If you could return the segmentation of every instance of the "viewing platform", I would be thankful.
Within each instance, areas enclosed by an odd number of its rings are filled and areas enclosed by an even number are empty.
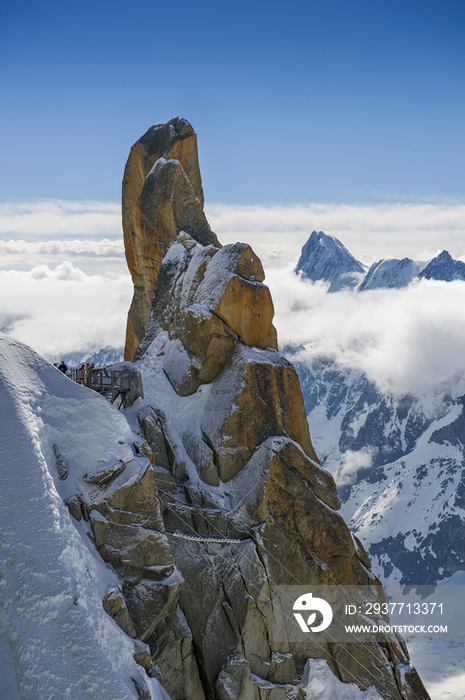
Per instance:
[[[131,363],[121,363],[121,364],[103,368],[81,369],[68,369],[66,375],[73,381],[99,393],[113,404],[120,397],[119,408],[123,403],[130,405],[137,396],[143,395],[141,378],[139,372],[132,367]],[[125,398],[134,393],[135,395],[132,400],[128,402]]]

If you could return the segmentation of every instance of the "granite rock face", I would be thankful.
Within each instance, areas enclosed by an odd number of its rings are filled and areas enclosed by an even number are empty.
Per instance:
[[[91,519],[99,552],[120,572],[121,587],[105,605],[111,615],[150,649],[152,665],[147,673],[157,676],[171,698],[209,700],[305,700],[304,669],[309,658],[324,659],[342,683],[356,682],[362,690],[374,686],[384,700],[427,700],[427,694],[410,662],[402,639],[387,633],[383,643],[341,645],[309,639],[299,644],[276,632],[274,613],[282,603],[283,586],[362,585],[369,587],[371,600],[380,600],[384,594],[361,544],[353,537],[338,512],[340,503],[332,475],[320,466],[311,441],[299,382],[293,365],[279,354],[273,321],[273,306],[260,261],[248,245],[241,243],[221,247],[209,228],[188,229],[185,219],[180,232],[175,224],[168,235],[152,224],[139,227],[139,244],[146,252],[154,286],[150,314],[134,359],[143,379],[144,395],[125,411],[155,458],[155,466],[143,475],[135,491],[117,477],[119,488],[104,485],[106,495],[91,506]],[[179,134],[190,132],[185,121],[154,128],[153,135],[165,148],[149,149],[147,135],[134,147],[126,171],[126,191],[133,192],[131,213],[127,197],[125,215],[130,222],[149,210],[154,222],[168,201],[172,212],[181,211],[187,190],[197,191],[196,217],[200,211],[198,168],[188,156],[183,171],[187,184],[179,187],[178,176],[158,180],[158,170],[165,171],[168,151],[177,147]],[[137,260],[144,278],[145,257]],[[140,661],[149,667],[145,646]],[[135,321],[133,304],[128,325]],[[149,165],[135,168],[145,159]]]
[[[171,247],[162,264],[155,285],[150,321],[146,334],[135,355],[136,360],[141,359],[159,333],[166,330],[172,343],[164,361],[164,370],[176,392],[184,396],[194,393],[201,384],[211,382],[219,373],[236,344],[277,349],[277,335],[272,323],[274,309],[269,290],[262,282],[264,275],[261,264],[249,245],[238,243],[221,248],[199,245],[183,231]]]
[[[171,243],[182,229],[201,243],[219,245],[216,235],[212,232],[203,212],[204,199],[197,152],[197,137],[190,124],[186,120],[176,117],[166,124],[153,126],[131,148],[124,175],[122,190],[123,227],[126,257],[134,286],[134,294],[128,317],[125,352],[125,360],[131,360],[147,329],[155,281],[161,264]]]

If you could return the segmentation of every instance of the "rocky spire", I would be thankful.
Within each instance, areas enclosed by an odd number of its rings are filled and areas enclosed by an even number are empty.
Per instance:
[[[340,503],[332,475],[321,467],[311,442],[300,385],[293,365],[278,353],[271,295],[264,283],[263,265],[245,242],[221,247],[201,211],[198,169],[191,158],[168,160],[180,148],[178,134],[194,135],[186,121],[178,120],[152,129],[133,147],[125,176],[125,192],[134,194],[125,198],[125,240],[137,244],[134,280],[148,280],[143,292],[136,290],[128,321],[128,356],[138,347],[134,360],[142,377],[145,397],[130,409],[133,421],[136,415],[147,451],[156,454],[154,471],[144,477],[149,492],[154,478],[159,505],[130,490],[111,492],[111,501],[104,495],[93,526],[101,555],[118,567],[125,606],[137,638],[148,645],[147,669],[158,677],[172,699],[188,697],[197,700],[303,700],[305,680],[311,672],[313,659],[324,659],[341,683],[357,683],[363,691],[373,685],[384,700],[427,700],[428,695],[410,662],[404,642],[393,633],[386,633],[382,642],[343,644],[310,636],[295,644],[279,626],[274,613],[288,606],[286,616],[293,622],[288,587],[364,586],[369,602],[384,601],[384,593],[361,543],[352,536],[338,510]],[[118,554],[121,523],[129,512],[135,524],[140,510],[141,532],[127,540],[123,556]],[[153,512],[154,522],[148,521],[146,510]],[[152,290],[150,315],[147,305]]]
[[[151,301],[158,271],[169,247],[181,230],[186,231],[195,240],[205,245],[212,244],[220,247],[217,237],[211,230],[203,211],[204,199],[197,152],[197,137],[191,125],[184,119],[177,117],[167,123],[153,126],[132,146],[125,170],[122,188],[122,203],[123,225],[126,258],[134,286],[134,294],[128,316],[125,352],[125,359],[132,359],[137,348],[144,336],[149,320]]]

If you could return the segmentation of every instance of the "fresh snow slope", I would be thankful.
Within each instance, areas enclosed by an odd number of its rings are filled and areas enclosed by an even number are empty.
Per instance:
[[[430,695],[433,700],[465,700],[465,644],[458,641],[452,642],[437,642],[432,638],[428,640],[418,638],[406,639],[411,660],[418,672]],[[452,586],[465,586],[465,570],[455,574],[442,584]]]
[[[136,461],[132,441],[138,441],[122,415],[99,395],[73,383],[32,350],[7,336],[0,335],[0,418],[2,429],[0,436],[0,572],[0,697],[10,700],[54,700],[59,698],[120,700],[138,697],[133,679],[155,699],[164,697],[157,681],[149,679],[133,658],[134,644],[102,609],[102,597],[119,584],[115,572],[102,561],[87,535],[87,523],[72,519],[63,500],[86,489],[85,475],[122,462]],[[57,477],[54,443],[67,467],[68,477],[63,482]]]
[[[465,568],[465,465],[463,453],[465,438],[465,372],[450,378],[425,394],[396,396],[383,393],[360,371],[340,367],[335,362],[322,358],[304,363],[298,361],[299,355],[288,352],[288,357],[293,360],[300,378],[314,446],[324,466],[335,474],[343,504],[341,512],[349,526],[360,538],[371,556],[376,572],[385,583],[433,583]]]
[[[337,676],[335,676],[324,659],[308,659],[305,666],[303,680],[303,684],[307,700],[382,700],[377,690],[372,685],[363,691],[354,683],[342,683]]]
[[[411,661],[417,670],[432,700],[465,700],[465,644],[436,642],[431,640],[426,643],[422,640],[412,640],[406,639]]]

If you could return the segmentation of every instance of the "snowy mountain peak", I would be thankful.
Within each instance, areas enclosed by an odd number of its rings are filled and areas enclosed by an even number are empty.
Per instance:
[[[317,244],[326,248],[331,252],[338,248],[342,249],[347,250],[343,245],[336,237],[326,234],[322,231],[317,232],[313,231],[306,245],[310,243],[314,245]]]
[[[419,275],[420,278],[448,281],[459,280],[465,280],[465,263],[453,259],[451,255],[445,250],[444,250],[426,265]]]
[[[427,263],[414,261],[408,258],[398,259],[390,258],[380,260],[372,264],[358,291],[381,288],[402,288],[407,286],[416,278]]]
[[[95,346],[84,351],[79,351],[68,353],[61,353],[59,357],[49,355],[47,359],[51,362],[62,360],[69,367],[79,367],[84,363],[92,363],[97,367],[107,367],[123,361],[124,357],[124,348],[115,348],[110,345],[100,348]]]
[[[313,231],[302,250],[295,272],[302,272],[302,277],[315,281],[323,281],[330,282],[329,292],[333,292],[356,287],[360,284],[361,277],[366,271],[365,266],[354,258],[344,245],[337,238],[320,231]]]
[[[402,259],[390,258],[382,259],[372,264],[368,271],[366,266],[355,258],[349,251],[336,237],[326,234],[322,231],[313,231],[303,248],[295,272],[302,272],[302,277],[314,281],[330,282],[328,291],[333,292],[350,289],[361,291],[385,288],[399,289],[407,287],[412,281],[420,279],[430,279],[446,281],[465,280],[465,263],[454,259],[445,249],[431,261],[415,261],[407,257]]]

